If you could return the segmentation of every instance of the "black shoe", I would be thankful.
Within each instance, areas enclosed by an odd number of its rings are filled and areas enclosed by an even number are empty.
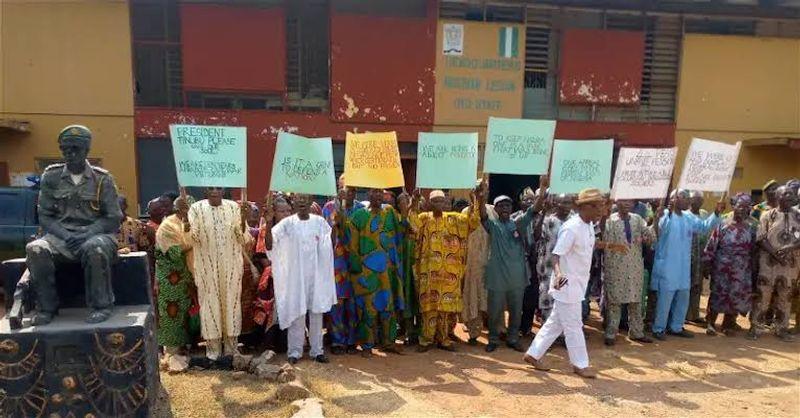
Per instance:
[[[486,345],[485,351],[488,353],[495,352],[498,347],[499,346],[495,343],[490,343]]]
[[[650,344],[654,342],[652,339],[646,336],[641,336],[643,337],[634,338],[630,339],[633,341],[645,344]]]
[[[613,338],[605,338],[604,340],[604,344],[607,346],[614,346],[615,344],[615,339]]]
[[[345,353],[345,347],[339,346],[332,346],[331,349],[331,353],[334,355],[341,355]]]
[[[469,338],[468,343],[468,345],[472,346],[476,346],[478,345],[478,341],[477,338]]]
[[[348,346],[346,350],[346,353],[351,355],[358,354],[358,350],[357,350],[356,346],[352,345],[353,346]]]
[[[320,354],[315,357],[315,361],[318,363],[322,363],[325,364],[330,362],[329,358],[325,355],[324,354]]]
[[[445,351],[454,352],[456,351],[455,345],[452,343],[451,343],[447,345],[439,344],[437,344],[437,348],[438,348]]]
[[[288,362],[290,365],[294,365],[298,363],[299,359],[295,357],[288,357]]]
[[[405,340],[404,343],[405,346],[414,346],[419,344],[419,339],[416,337],[412,337]]]
[[[659,332],[657,333],[653,333],[653,337],[658,340],[660,341],[664,341],[666,340],[666,336],[664,332]]]
[[[31,326],[43,326],[48,324],[53,321],[54,314],[47,312],[37,312],[31,321]]]
[[[677,336],[678,337],[690,339],[688,338],[694,338],[694,334],[691,333],[684,329],[683,329],[679,332],[677,332],[669,331],[669,335]]]
[[[524,352],[526,351],[519,342],[514,342],[516,343],[507,343],[506,346],[518,352]]]

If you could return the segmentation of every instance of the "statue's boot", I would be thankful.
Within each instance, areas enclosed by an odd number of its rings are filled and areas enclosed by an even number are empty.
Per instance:
[[[54,314],[49,312],[37,312],[34,316],[31,321],[31,326],[43,326],[49,324],[54,319]]]
[[[111,314],[112,314],[111,309],[97,309],[92,311],[89,315],[86,320],[87,323],[98,323],[103,322],[110,318]]]

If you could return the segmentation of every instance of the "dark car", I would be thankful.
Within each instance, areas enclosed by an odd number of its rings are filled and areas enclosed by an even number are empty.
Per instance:
[[[39,228],[36,205],[38,197],[38,190],[31,188],[19,188],[1,187],[0,192],[0,261],[11,258],[25,257],[25,245],[33,239]]]

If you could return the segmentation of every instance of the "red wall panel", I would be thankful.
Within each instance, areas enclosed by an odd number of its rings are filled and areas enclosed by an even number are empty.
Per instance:
[[[331,21],[331,115],[334,120],[355,122],[433,124],[434,105],[433,101],[434,83],[436,24],[435,18],[410,18],[358,15],[332,14]]]
[[[571,29],[565,31],[562,39],[559,76],[560,82],[560,103],[583,105],[589,104],[629,106],[639,105],[644,53],[644,32],[583,29]]]
[[[339,123],[331,121],[328,114],[247,110],[167,109],[140,109],[135,110],[134,120],[135,134],[136,138],[169,138],[169,124],[191,124],[247,127],[248,142],[248,192],[251,200],[256,200],[265,195],[270,181],[272,164],[278,132],[282,130],[309,137],[332,137],[335,142],[343,142],[347,131],[359,132],[396,131],[400,142],[416,142],[419,131],[431,132],[431,125],[370,124],[366,123]]]
[[[262,8],[239,6],[191,4],[181,4],[181,36],[183,55],[183,81],[185,90],[261,92],[284,92],[286,83],[286,48],[284,11],[280,8]]]
[[[616,140],[616,145],[632,147],[672,147],[675,143],[675,125],[670,123],[635,123],[567,121],[559,120],[556,125],[555,138],[560,139],[602,139],[611,138]]]

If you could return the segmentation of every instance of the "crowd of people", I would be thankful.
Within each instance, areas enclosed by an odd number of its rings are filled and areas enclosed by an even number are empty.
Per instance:
[[[501,195],[488,202],[488,178],[478,179],[469,199],[454,199],[444,190],[395,194],[381,189],[366,190],[367,201],[357,201],[357,189],[345,186],[344,176],[339,179],[339,196],[321,206],[308,195],[270,193],[261,205],[224,199],[224,189],[207,188],[205,199],[197,201],[185,194],[165,195],[149,202],[147,224],[125,216],[119,232],[120,251],[148,251],[153,258],[159,344],[164,347],[164,359],[170,370],[184,370],[188,365],[187,348],[203,339],[208,360],[218,361],[237,353],[242,334],[249,334],[248,344],[286,352],[291,364],[302,359],[307,337],[312,360],[327,364],[326,344],[333,355],[360,354],[368,359],[375,350],[398,355],[414,345],[419,353],[434,348],[457,351],[456,327],[460,321],[471,345],[476,345],[483,330],[489,331],[485,351],[492,353],[502,345],[525,354],[524,360],[540,371],[548,369],[543,357],[550,346],[561,338],[576,374],[590,378],[596,375],[589,365],[583,326],[589,314],[590,301],[597,302],[603,321],[605,346],[615,346],[620,328],[626,327],[630,341],[644,345],[670,337],[691,338],[695,335],[683,328],[686,321],[705,326],[707,335],[735,335],[741,331],[754,340],[770,329],[783,341],[793,340],[789,328],[792,305],[800,318],[800,181],[770,182],[763,187],[764,200],[756,204],[747,193],[721,199],[710,213],[704,210],[704,193],[675,189],[664,201],[613,201],[593,188],[576,195],[550,195],[546,176],[541,178],[538,190],[525,189],[517,200]],[[708,279],[710,292],[704,318],[700,315],[700,295]],[[737,316],[748,316],[749,331],[737,325]],[[528,348],[521,344],[522,337],[534,338]],[[541,326],[534,337],[533,326],[537,320]]]

